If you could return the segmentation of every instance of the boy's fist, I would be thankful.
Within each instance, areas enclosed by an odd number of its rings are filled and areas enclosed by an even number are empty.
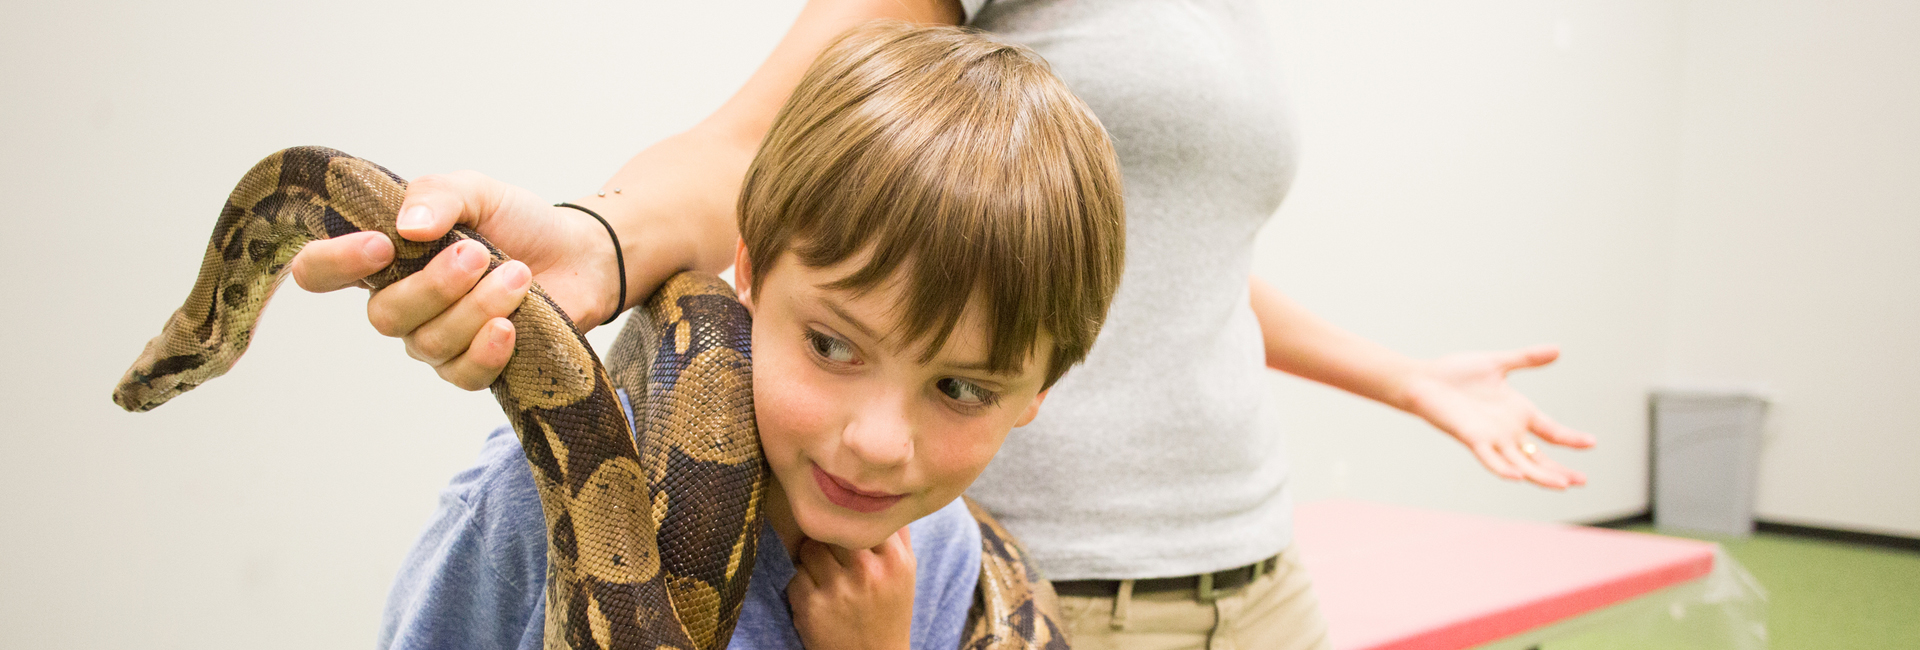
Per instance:
[[[849,550],[805,538],[800,545],[796,575],[786,588],[797,631],[805,647],[811,650],[902,649],[909,647],[915,590],[916,562],[911,546],[909,530],[905,526],[872,549]]]

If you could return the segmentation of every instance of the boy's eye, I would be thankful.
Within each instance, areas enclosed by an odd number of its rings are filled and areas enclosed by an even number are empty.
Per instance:
[[[809,346],[815,354],[825,359],[840,363],[849,363],[853,361],[853,349],[847,342],[808,329],[806,336]]]
[[[948,397],[963,404],[971,406],[978,406],[991,404],[996,396],[992,392],[965,380],[954,378],[943,378],[936,383],[937,388]]]

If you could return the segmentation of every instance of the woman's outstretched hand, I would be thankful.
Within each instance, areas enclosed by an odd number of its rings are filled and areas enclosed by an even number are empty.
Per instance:
[[[519,306],[534,279],[583,331],[601,323],[615,311],[619,281],[612,258],[612,245],[602,225],[580,211],[553,206],[531,192],[470,171],[422,177],[411,182],[397,224],[400,235],[412,241],[433,241],[459,223],[472,228],[515,259],[489,272],[487,250],[476,242],[464,241],[443,251],[422,270],[373,294],[368,303],[368,320],[384,335],[402,338],[409,356],[433,366],[441,378],[470,391],[487,387],[505,366],[514,349],[514,329],[506,317]],[[378,233],[367,232],[309,243],[293,260],[290,271],[299,286],[315,293],[363,285],[362,279],[392,263],[394,251],[391,241]]]
[[[1532,438],[1571,448],[1590,448],[1595,442],[1594,437],[1553,421],[1507,383],[1506,374],[1512,370],[1544,366],[1556,360],[1560,352],[1555,346],[1545,345],[1512,351],[1459,353],[1423,362],[1405,386],[1406,409],[1459,440],[1493,473],[1512,480],[1524,479],[1546,488],[1559,489],[1585,484],[1585,476],[1546,457]]]

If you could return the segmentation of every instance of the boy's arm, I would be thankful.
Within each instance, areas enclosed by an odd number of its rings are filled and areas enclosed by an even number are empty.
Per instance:
[[[1528,438],[1530,433],[1554,444],[1584,449],[1594,443],[1593,437],[1555,422],[1507,384],[1504,376],[1511,370],[1543,366],[1557,359],[1558,349],[1545,345],[1514,351],[1461,353],[1431,360],[1414,360],[1328,323],[1255,276],[1250,279],[1251,305],[1262,330],[1268,367],[1340,388],[1420,417],[1462,442],[1491,472],[1509,479],[1524,479],[1555,490],[1585,483],[1585,476],[1545,457]]]
[[[746,169],[777,112],[819,52],[845,29],[877,18],[956,25],[963,17],[959,0],[811,0],[766,61],[734,96],[706,120],[639,153],[602,185],[603,192],[573,200],[605,217],[618,234],[626,265],[626,305],[616,305],[621,286],[606,231],[588,216],[473,172],[422,177],[412,183],[401,212],[400,233],[411,240],[436,239],[457,223],[472,226],[524,265],[488,275],[478,245],[444,251],[425,270],[382,290],[369,301],[369,319],[382,334],[405,338],[409,355],[435,366],[443,379],[473,391],[491,384],[513,350],[513,331],[504,317],[520,304],[530,274],[583,329],[599,324],[622,307],[639,303],[670,275],[684,269],[723,270],[731,260],[736,233],[735,200]],[[296,283],[310,291],[330,291],[357,285],[360,279],[392,262],[392,244],[373,232],[310,243],[291,264]]]

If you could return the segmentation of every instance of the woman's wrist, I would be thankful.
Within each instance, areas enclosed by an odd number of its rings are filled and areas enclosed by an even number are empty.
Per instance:
[[[597,288],[590,306],[585,306],[578,320],[582,326],[599,326],[611,316],[640,304],[670,276],[684,270],[722,271],[732,260],[735,239],[734,206],[741,178],[752,155],[708,129],[697,128],[664,139],[637,154],[593,193],[564,202],[574,207],[554,207],[565,211],[575,227],[591,229],[566,237],[585,261],[574,270]],[[590,211],[605,220],[605,227],[587,215]]]
[[[603,197],[599,193],[567,202],[600,215],[608,226],[602,225],[575,208],[556,207],[571,212],[593,230],[588,236],[574,239],[594,261],[580,272],[589,276],[597,287],[591,314],[583,314],[593,325],[600,325],[610,317],[641,304],[670,276],[680,271],[695,268],[692,244],[684,231],[689,224],[658,218],[648,211],[644,201],[633,188],[610,184]]]
[[[628,278],[623,247],[614,226],[604,217],[596,211],[576,203],[562,202],[554,206],[580,212],[594,219],[605,230],[612,253],[612,278],[608,280],[606,272],[589,274],[600,278],[600,282],[593,283],[600,288],[593,295],[603,296],[608,295],[606,289],[609,285],[615,288],[611,302],[596,302],[606,306],[581,315],[584,322],[600,325],[608,324],[622,312],[628,303]],[[606,264],[595,264],[597,268],[606,269]]]

